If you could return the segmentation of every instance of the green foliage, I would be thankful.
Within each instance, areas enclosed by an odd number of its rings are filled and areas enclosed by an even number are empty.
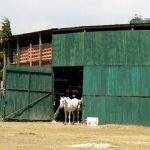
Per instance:
[[[6,17],[5,16],[2,22],[2,30],[1,28],[4,39],[5,38],[11,37],[10,36],[12,35],[10,26],[10,22],[8,18]]]
[[[134,24],[143,23],[143,19],[142,16],[140,16],[136,14],[135,13],[134,19],[133,17],[130,21],[130,24]]]
[[[1,21],[2,25],[0,33],[0,48],[6,45],[10,36],[12,35],[10,26],[10,22],[8,18],[6,17],[5,16],[2,22]]]
[[[0,54],[0,80],[2,80],[3,72],[3,51],[1,51]]]
[[[0,80],[2,80],[3,70],[2,68],[4,64],[3,63],[3,50],[7,49],[5,48],[8,47],[8,41],[10,36],[12,35],[10,26],[10,22],[8,18],[6,17],[5,16],[2,22],[1,21],[2,26],[0,30],[0,68],[1,66],[0,71]]]
[[[2,31],[0,29],[0,52],[2,49]]]
[[[145,23],[150,23],[150,18],[144,18],[143,20],[143,17],[137,14],[135,14],[134,19],[133,17],[130,21],[130,24],[134,24]]]

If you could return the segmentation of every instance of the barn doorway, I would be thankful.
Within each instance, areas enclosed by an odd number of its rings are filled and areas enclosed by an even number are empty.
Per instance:
[[[73,98],[75,97],[79,99],[82,97],[82,93],[83,77],[83,67],[55,67],[53,68],[54,74],[54,112],[56,111],[59,106],[60,95],[61,96],[70,96],[68,97]],[[56,121],[64,121],[64,111],[65,110],[61,109],[56,119]],[[82,114],[82,110],[80,113],[80,120],[81,122]]]

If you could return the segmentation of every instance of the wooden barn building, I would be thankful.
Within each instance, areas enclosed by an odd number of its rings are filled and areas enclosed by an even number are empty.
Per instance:
[[[150,24],[138,24],[134,25],[128,24],[123,25],[88,26],[86,26],[69,28],[53,29],[12,36],[9,40],[9,47],[7,50],[7,57],[6,55],[7,64],[5,68],[4,86],[5,92],[4,90],[3,118],[6,120],[51,120],[59,104],[59,100],[60,96],[68,96],[72,97],[74,95],[78,98],[83,97],[83,105],[81,117],[83,122],[88,117],[99,117],[99,124],[107,124],[111,123],[116,124],[135,124],[150,125]],[[58,120],[63,118],[62,112],[58,117]]]

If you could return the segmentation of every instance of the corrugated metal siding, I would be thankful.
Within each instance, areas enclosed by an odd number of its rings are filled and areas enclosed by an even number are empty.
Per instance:
[[[150,65],[150,53],[149,49],[150,45],[150,32],[149,30],[143,31],[145,30],[137,31],[133,31],[113,31],[93,32],[86,32],[85,35],[85,53],[87,57],[85,57],[84,64],[89,65]]]
[[[30,120],[49,120],[52,112],[52,69],[50,68],[34,67],[26,67],[20,66],[22,67],[14,66],[7,66],[6,71],[6,93],[5,100],[6,102],[5,119]]]
[[[83,119],[90,116],[95,116],[99,117],[101,123],[118,123],[137,124],[141,124],[150,125],[150,83],[149,79],[150,75],[150,66],[145,67],[131,66],[93,66],[85,66],[84,69],[83,92],[84,100],[84,104]]]
[[[53,50],[53,66],[73,66],[96,65],[150,65],[150,53],[149,49],[150,45],[150,31],[148,30],[134,30],[132,31],[110,31],[88,32],[73,33],[61,34],[54,34],[52,40],[53,46],[52,44]]]
[[[83,64],[84,52],[84,33],[80,32],[82,33],[77,33],[59,34],[53,35],[52,44],[53,53],[52,58],[53,61],[52,62],[53,66],[83,66],[80,64]]]
[[[142,124],[149,125],[150,121],[149,116],[150,112],[150,85],[150,50],[149,52],[150,44],[150,30],[125,30],[123,31],[107,31],[89,32],[58,34],[54,34],[52,39],[53,47],[53,66],[84,66],[83,88],[84,104],[83,119],[90,116],[99,116],[102,123],[127,123]],[[79,54],[79,57],[76,57],[76,54]]]
[[[83,119],[85,119],[88,117],[99,117],[100,124],[112,123],[129,124],[137,124],[150,125],[150,98],[136,97],[121,97],[103,96],[84,96],[84,102]]]
[[[88,66],[84,67],[84,77],[83,93],[86,95],[97,95],[126,96],[150,96],[150,66],[94,66]]]

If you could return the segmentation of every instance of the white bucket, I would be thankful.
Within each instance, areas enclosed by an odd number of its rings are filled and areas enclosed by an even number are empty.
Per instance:
[[[98,117],[87,117],[87,118],[86,122],[87,126],[98,126],[99,122]]]

